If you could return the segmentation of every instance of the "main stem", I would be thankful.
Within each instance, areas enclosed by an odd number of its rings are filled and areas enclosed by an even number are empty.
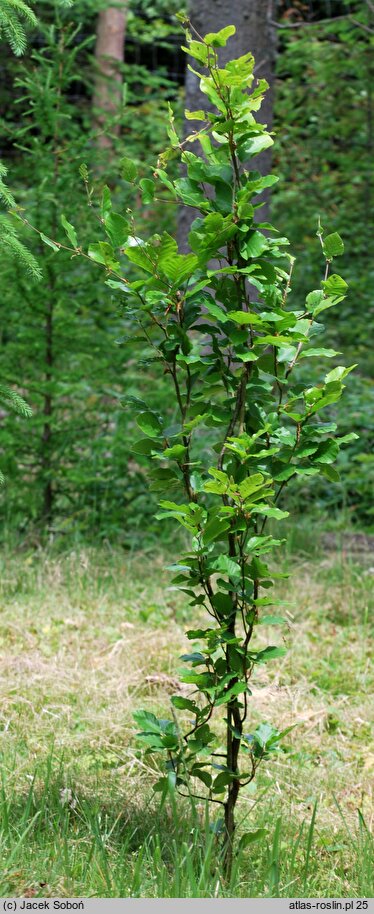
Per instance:
[[[233,850],[235,827],[235,810],[240,788],[238,761],[241,743],[242,723],[238,701],[235,696],[228,704],[227,709],[226,742],[226,763],[229,772],[238,775],[229,784],[224,810],[225,833],[224,846],[224,867],[226,879],[229,881],[231,877],[233,860]],[[237,597],[233,593],[232,606],[232,613],[228,629],[230,634],[235,638],[237,607]],[[229,533],[229,554],[231,558],[236,559],[236,539],[234,533]],[[226,650],[226,657],[227,669],[231,673],[229,645]],[[233,676],[229,683],[229,689],[238,681],[238,677],[233,670]]]

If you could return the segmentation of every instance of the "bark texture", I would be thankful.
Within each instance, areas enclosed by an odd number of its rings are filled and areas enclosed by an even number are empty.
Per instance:
[[[266,95],[258,118],[271,129],[273,117],[274,78],[273,80],[276,35],[272,22],[275,17],[276,0],[231,0],[231,4],[224,0],[189,0],[188,9],[190,20],[195,29],[203,36],[208,32],[217,31],[228,25],[236,25],[236,34],[229,41],[225,48],[220,49],[220,58],[224,64],[234,57],[238,57],[250,51],[255,56],[255,74],[257,78],[266,78],[270,87]],[[186,109],[195,110],[203,107],[198,78],[187,68],[186,75]],[[183,251],[188,249],[187,239],[191,224],[198,213],[185,207],[181,213],[178,228],[178,241]],[[265,174],[271,170],[271,148],[256,158],[255,168]],[[261,220],[268,220],[269,199],[267,194],[265,204],[261,211]],[[187,129],[191,129],[190,121]]]
[[[120,110],[122,90],[122,77],[119,65],[124,62],[124,52],[127,16],[127,0],[115,6],[109,6],[100,11],[97,22],[95,56],[97,69],[93,102],[96,126],[98,130],[97,145],[103,149],[111,149],[113,143],[107,127],[109,122]],[[112,125],[111,130],[112,135],[119,133],[119,125]]]

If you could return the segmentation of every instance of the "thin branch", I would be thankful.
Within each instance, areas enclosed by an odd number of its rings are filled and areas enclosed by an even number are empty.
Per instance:
[[[199,799],[204,801],[208,800],[206,796],[199,795],[191,792],[190,794],[182,793],[180,789],[177,789],[178,794],[183,797],[188,798]],[[217,803],[218,804],[223,806],[225,805],[223,801],[209,797],[209,802]]]
[[[332,24],[338,21],[347,20],[351,19],[351,16],[348,14],[335,17],[328,18],[311,22],[304,21],[300,21],[292,23],[280,23],[273,19],[270,20],[270,24],[274,27],[281,30],[296,29],[300,28],[309,27],[307,28],[328,24]]]
[[[299,29],[304,27],[309,28],[319,26],[330,25],[340,21],[345,21],[349,22],[370,34],[374,34],[374,30],[365,24],[356,19],[349,14],[318,20],[312,22],[302,21],[291,23],[280,23],[275,20],[270,20],[270,24],[274,27],[281,30]],[[370,9],[374,12],[374,4],[369,0],[365,0]]]
[[[374,35],[374,29],[359,21],[352,17],[350,17],[351,22],[358,27],[366,32],[371,35]]]

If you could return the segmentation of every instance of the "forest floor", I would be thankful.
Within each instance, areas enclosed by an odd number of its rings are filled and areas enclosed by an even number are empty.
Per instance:
[[[312,549],[282,557],[282,569],[293,573],[281,584],[280,599],[287,600],[288,626],[258,627],[257,644],[287,643],[287,655],[259,668],[254,681],[250,726],[265,719],[280,728],[296,725],[286,738],[284,749],[263,765],[255,785],[240,802],[238,831],[266,827],[268,837],[246,849],[237,860],[230,885],[224,884],[217,858],[214,833],[204,826],[205,807],[197,809],[203,824],[196,830],[187,806],[159,809],[152,792],[155,763],[141,755],[137,746],[132,712],[141,706],[167,717],[170,713],[170,695],[179,690],[180,656],[190,644],[183,631],[190,626],[191,612],[171,585],[165,557],[152,549],[131,556],[105,546],[57,554],[49,550],[0,555],[1,752],[3,783],[0,807],[1,895],[30,896],[225,896],[348,897],[373,896],[373,844],[369,834],[373,824],[374,741],[371,726],[374,671],[370,659],[370,601],[373,591],[374,555]]]

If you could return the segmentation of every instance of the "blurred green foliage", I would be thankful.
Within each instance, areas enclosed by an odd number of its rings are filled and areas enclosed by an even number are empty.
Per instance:
[[[334,412],[344,433],[354,430],[361,436],[340,458],[342,484],[333,491],[327,486],[314,488],[314,501],[319,508],[346,508],[355,523],[373,526],[374,456],[374,354],[373,344],[374,322],[373,297],[374,269],[373,192],[374,114],[373,102],[374,82],[374,18],[367,4],[346,4],[347,11],[353,12],[352,17],[281,32],[277,76],[275,128],[281,127],[275,147],[274,169],[281,177],[274,191],[272,215],[276,223],[289,237],[297,258],[293,279],[293,290],[302,300],[317,273],[316,248],[313,242],[313,225],[317,231],[318,219],[332,231],[338,231],[344,239],[346,252],[342,260],[342,269],[349,284],[349,294],[337,313],[326,315],[330,346],[344,351],[345,358],[358,364],[345,404]]]
[[[13,220],[13,243],[37,258],[50,287],[50,296],[15,260],[2,263],[3,289],[0,304],[1,382],[22,394],[33,408],[33,417],[26,421],[1,403],[1,466],[8,482],[0,497],[1,518],[18,530],[43,529],[46,524],[45,490],[51,482],[53,507],[47,525],[49,530],[73,531],[84,536],[118,538],[127,542],[152,533],[152,496],[143,496],[143,456],[130,454],[131,421],[125,397],[151,395],[159,409],[168,409],[165,385],[153,382],[153,366],[148,352],[140,360],[130,340],[125,319],[85,266],[62,251],[57,255]],[[302,300],[319,275],[318,248],[313,237],[319,218],[329,231],[339,231],[347,245],[341,268],[350,284],[349,294],[336,316],[326,312],[328,344],[358,366],[337,419],[343,434],[354,430],[361,436],[340,456],[341,485],[333,487],[325,480],[307,491],[301,482],[295,498],[300,506],[333,516],[342,509],[356,525],[373,527],[372,495],[374,483],[373,430],[373,243],[372,192],[373,124],[373,18],[366,3],[314,4],[316,17],[352,13],[349,18],[279,31],[275,125],[274,170],[281,180],[272,193],[273,220],[288,237],[297,256],[292,292]],[[64,242],[65,233],[56,214],[62,210],[85,241],[100,214],[88,205],[78,166],[84,161],[99,181],[112,185],[120,156],[136,160],[146,178],[150,177],[160,149],[165,145],[165,109],[169,100],[182,102],[183,64],[179,49],[180,36],[174,15],[180,4],[174,0],[130,0],[127,23],[121,132],[110,160],[97,149],[91,115],[95,22],[100,0],[78,0],[72,5],[39,0],[37,25],[27,22],[28,49],[20,62],[4,42],[2,48],[4,78],[0,91],[0,155],[8,170],[12,193],[30,221],[35,220],[47,235]],[[135,218],[147,221],[147,231],[176,228],[176,207],[165,208],[152,199]],[[51,302],[53,315],[53,372],[46,368],[46,328]],[[122,213],[128,205],[126,184],[116,185],[115,206]],[[52,399],[51,435],[45,445],[46,398]],[[10,216],[0,217],[1,234],[9,239]],[[305,360],[305,370],[313,383],[313,360]]]
[[[3,293],[0,305],[2,379],[11,389],[17,384],[34,412],[29,422],[9,413],[8,404],[3,402],[1,464],[7,482],[0,505],[4,520],[21,532],[33,529],[115,538],[128,542],[143,536],[142,526],[151,527],[152,500],[144,496],[142,458],[133,458],[129,443],[130,420],[123,397],[141,393],[148,386],[154,399],[162,398],[162,389],[154,390],[151,371],[124,346],[128,331],[119,307],[94,279],[90,266],[60,249],[57,257],[55,241],[63,245],[67,240],[60,212],[84,240],[91,236],[100,214],[87,198],[85,184],[79,172],[82,162],[94,173],[99,188],[118,170],[118,160],[126,150],[147,173],[166,137],[164,122],[168,99],[176,92],[173,84],[164,73],[149,74],[147,83],[142,65],[126,66],[121,138],[115,143],[111,157],[98,147],[91,114],[93,34],[86,34],[79,21],[72,22],[72,10],[44,4],[45,17],[28,58],[14,70],[11,57],[8,64],[14,79],[5,115],[0,124],[4,153],[10,164],[12,187],[21,215],[31,224],[41,226],[45,237],[54,240],[46,246],[37,235],[10,216],[27,251],[35,255],[42,272],[42,283],[27,274],[23,263],[6,259],[3,268]],[[148,224],[158,225],[172,217],[152,203],[145,215]],[[126,210],[126,183],[117,186],[117,207]]]

